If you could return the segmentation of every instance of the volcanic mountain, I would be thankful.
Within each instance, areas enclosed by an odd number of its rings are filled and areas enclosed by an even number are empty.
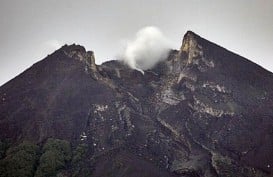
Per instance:
[[[190,31],[185,34],[180,50],[172,50],[166,59],[144,73],[131,69],[121,61],[113,60],[96,66],[93,51],[86,51],[84,47],[77,45],[66,45],[45,58],[2,86],[0,90],[0,177],[19,176],[51,176],[130,177],[269,177],[273,175],[273,74],[254,63],[204,39]]]

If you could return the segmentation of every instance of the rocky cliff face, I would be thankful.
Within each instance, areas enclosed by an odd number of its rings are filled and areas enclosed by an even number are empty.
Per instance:
[[[1,142],[8,142],[10,150],[24,141],[43,147],[49,138],[60,139],[69,142],[72,152],[71,159],[67,158],[64,165],[56,169],[52,175],[75,176],[122,176],[126,177],[145,176],[149,177],[158,176],[166,177],[171,176],[204,177],[233,176],[243,177],[262,176],[273,176],[273,108],[273,74],[246,59],[210,42],[191,32],[187,32],[184,37],[181,49],[170,51],[169,57],[152,69],[145,71],[144,75],[137,71],[131,69],[119,61],[110,61],[96,66],[93,53],[78,45],[64,46],[43,60],[35,64],[30,68],[0,88],[0,134]],[[39,176],[43,157],[38,156],[33,166],[32,176]],[[8,147],[3,152],[1,157],[3,162],[10,157]],[[83,146],[84,150],[79,157],[78,152]],[[41,154],[47,151],[37,151]],[[7,171],[8,167],[2,168]]]

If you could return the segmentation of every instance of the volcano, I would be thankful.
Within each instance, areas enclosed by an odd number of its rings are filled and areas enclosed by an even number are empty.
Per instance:
[[[180,50],[171,50],[167,58],[157,64],[154,68],[146,70],[142,73],[129,67],[121,61],[116,60],[108,61],[100,65],[96,65],[94,53],[79,45],[66,45],[32,66],[21,74],[0,87],[0,177],[24,176],[45,177],[49,176],[86,177],[226,177],[269,177],[273,175],[273,74],[254,63],[215,44],[204,39],[193,32],[188,31],[184,36]]]

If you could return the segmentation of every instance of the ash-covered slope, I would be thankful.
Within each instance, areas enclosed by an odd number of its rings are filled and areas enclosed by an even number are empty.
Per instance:
[[[166,177],[171,176],[186,176],[191,177],[200,176],[234,176],[238,177],[267,176],[273,176],[273,74],[248,60],[226,50],[200,37],[192,32],[186,32],[181,49],[171,51],[169,57],[152,69],[145,71],[144,75],[137,71],[131,69],[119,61],[110,61],[100,65],[95,65],[93,52],[88,52],[82,47],[77,45],[65,46],[34,65],[23,73],[4,85],[0,89],[0,125],[1,151],[0,172],[5,176],[12,176],[23,168],[14,160],[14,149],[27,141],[40,148],[35,151],[36,155],[30,167],[31,171],[28,176],[91,176],[98,177],[109,176],[130,177],[145,176],[149,177],[158,176]],[[69,145],[71,153],[64,153],[68,158],[62,159],[63,164],[46,170],[47,153],[49,141],[61,142],[55,139],[65,140]],[[17,171],[10,170],[9,164],[18,166]],[[59,148],[60,152],[67,152],[63,148]]]

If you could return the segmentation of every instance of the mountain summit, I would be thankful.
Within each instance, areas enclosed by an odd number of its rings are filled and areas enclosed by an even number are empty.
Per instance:
[[[106,62],[101,65],[96,65],[94,53],[78,45],[66,45],[33,66],[1,87],[0,94],[0,176],[48,176],[133,177],[226,177],[230,176],[243,177],[269,177],[273,175],[273,74],[248,60],[202,38],[189,30],[184,36],[182,45],[179,51],[175,50],[170,51],[168,58],[160,62],[153,68],[145,71],[144,75],[137,71],[130,68],[121,61],[114,60]]]

